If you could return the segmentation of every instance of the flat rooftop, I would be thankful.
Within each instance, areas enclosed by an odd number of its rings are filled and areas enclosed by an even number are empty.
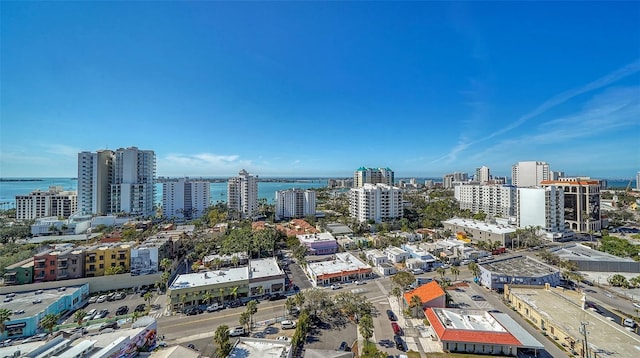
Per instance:
[[[328,231],[329,231],[334,234],[338,235],[347,234],[352,234],[353,232],[349,227],[343,224],[335,223],[330,223],[326,225]]]
[[[567,260],[592,261],[597,262],[605,261],[614,262],[636,262],[629,258],[618,257],[607,253],[595,250],[581,244],[571,244],[564,246],[550,249],[550,251],[562,259]]]
[[[309,269],[313,271],[317,276],[339,272],[348,271],[357,271],[363,269],[371,269],[371,267],[349,253],[335,253],[336,260],[311,263],[308,263]]]
[[[387,248],[384,250],[392,254],[397,255],[408,254],[408,252],[397,247],[393,246]]]
[[[516,228],[509,226],[497,224],[493,224],[487,223],[483,221],[479,221],[470,219],[454,218],[442,222],[447,224],[459,226],[461,227],[477,229],[481,231],[503,234],[515,233]]]
[[[33,316],[40,312],[44,311],[48,307],[53,304],[65,295],[70,295],[81,288],[81,286],[67,286],[64,291],[57,289],[59,288],[49,289],[43,289],[41,293],[36,294],[37,291],[16,292],[11,302],[5,303],[0,301],[0,309],[4,308],[13,312],[15,311],[24,310],[25,313],[12,315],[10,320],[16,320]],[[34,304],[34,300],[41,299],[41,303]],[[3,301],[7,294],[2,294],[0,297]],[[16,290],[20,288],[20,286],[13,286]]]
[[[276,258],[266,258],[262,259],[252,260],[249,263],[251,269],[249,278],[252,279],[267,277],[272,277],[282,275],[284,275],[284,271],[280,268],[277,262]]]
[[[178,275],[169,287],[172,290],[219,284],[235,282],[249,279],[249,267],[240,267],[238,268],[234,268],[196,273]]]
[[[458,310],[433,308],[434,312],[447,329],[470,330],[478,331],[507,332],[507,330],[498,323],[490,314],[485,311],[477,310]]]
[[[581,295],[575,292],[552,288],[548,290],[541,288],[510,287],[510,292],[533,307],[549,321],[560,327],[573,337],[578,338],[583,336],[579,331],[581,321],[588,323],[587,327],[589,346],[597,351],[608,352],[607,356],[618,357],[637,357],[640,351],[640,337],[627,331],[620,325],[609,321],[599,314],[581,308]]]
[[[291,348],[291,344],[289,342],[285,342],[269,339],[247,338],[242,338],[237,340],[237,342],[234,346],[228,357],[230,358],[271,357],[276,358],[287,357],[288,353]]]
[[[326,232],[321,233],[305,234],[300,235],[296,235],[299,240],[305,242],[335,242],[335,238],[334,237],[331,233],[327,232]]]
[[[480,263],[479,266],[493,273],[512,276],[518,276],[525,275],[529,277],[542,277],[548,275],[553,272],[557,272],[558,270],[552,267],[528,257],[520,256]]]

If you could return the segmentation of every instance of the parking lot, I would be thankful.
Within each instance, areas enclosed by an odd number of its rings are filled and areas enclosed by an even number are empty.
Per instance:
[[[489,310],[493,308],[490,303],[486,301],[486,292],[481,290],[476,290],[475,287],[467,284],[457,284],[454,289],[449,289],[448,291],[453,301],[454,306],[458,308]]]
[[[128,306],[128,314],[133,314],[135,307],[138,305],[146,303],[139,293],[135,293],[132,291],[121,291],[126,292],[126,296],[124,299],[118,300],[90,303],[84,307],[84,311],[88,312],[93,309],[100,311],[104,309],[109,311],[106,319],[114,318],[119,307],[124,306]],[[165,300],[163,295],[158,299],[157,291],[151,291],[153,295],[151,302],[152,304],[156,303],[160,304],[160,309],[152,309],[149,315],[159,314],[163,311]],[[73,313],[65,321],[64,323],[74,323]],[[93,294],[92,296],[98,297],[103,294],[106,295],[109,293]]]

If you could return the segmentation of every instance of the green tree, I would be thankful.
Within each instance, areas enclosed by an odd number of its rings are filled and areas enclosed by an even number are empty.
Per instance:
[[[50,313],[46,315],[40,320],[39,324],[41,328],[49,332],[49,333],[53,332],[53,330],[58,323],[59,315]]]
[[[627,288],[629,287],[629,283],[625,276],[624,276],[620,274],[615,274],[608,279],[609,284],[615,287],[622,287]]]
[[[82,326],[84,318],[87,316],[87,312],[81,309],[79,310],[77,310],[74,314],[74,321],[79,325],[77,326]]]
[[[413,316],[418,319],[418,311],[421,307],[422,309],[422,302],[420,296],[416,295],[413,295],[410,300],[409,305],[410,308],[413,309]]]
[[[221,258],[217,257],[213,259],[212,263],[216,270],[218,270],[220,267],[222,263],[222,262]]]
[[[164,272],[170,272],[173,264],[172,260],[168,258],[163,258],[160,262],[160,266]]]
[[[396,297],[396,298],[399,304],[400,303],[401,297],[403,292],[401,288],[397,286],[394,286],[391,291],[392,296]]]
[[[237,255],[233,255],[231,258],[231,264],[235,267],[237,268],[239,263],[239,259]]]
[[[374,327],[373,325],[373,321],[370,315],[364,315],[364,316],[360,318],[359,325],[359,331],[368,344],[369,340],[373,335],[373,331]]]
[[[222,287],[220,288],[219,289],[220,296],[221,302],[221,303],[224,307],[224,298],[226,289]]]
[[[452,266],[450,269],[451,274],[454,276],[454,281],[457,281],[457,278],[460,273],[460,271],[458,267]]]
[[[237,286],[235,286],[231,288],[231,290],[230,294],[233,296],[234,300],[237,300],[238,293],[239,287]]]
[[[290,297],[287,298],[285,302],[285,308],[287,312],[287,314],[291,314],[292,311],[295,306],[296,308],[296,302],[295,298],[290,296]]]
[[[355,319],[355,317],[362,317],[365,315],[371,315],[374,309],[372,303],[364,296],[356,293],[350,292],[342,292],[334,296],[334,301],[337,309],[338,309],[347,317],[351,319]]]
[[[474,262],[472,262],[467,265],[467,266],[469,270],[474,276],[474,278],[478,278],[480,275],[480,269],[478,264]]]
[[[250,331],[251,327],[251,319],[250,315],[248,311],[244,311],[240,313],[239,318],[239,324],[243,326],[244,327],[246,327],[247,331]]]
[[[253,317],[257,312],[258,310],[257,305],[257,301],[253,300],[252,300],[248,302],[246,306],[246,312],[250,313],[249,314],[250,320],[250,332],[253,325]]]
[[[207,290],[203,296],[203,301],[205,301],[209,306],[211,303],[211,302],[215,297],[211,291],[209,289],[208,292]]]
[[[213,339],[214,343],[216,346],[216,357],[227,357],[231,350],[231,345],[229,341],[229,327],[226,325],[219,325],[215,331]]]
[[[415,277],[412,273],[404,271],[400,271],[395,275],[391,278],[392,283],[398,286],[403,290],[404,290],[410,285],[416,281]]]
[[[305,297],[304,293],[300,292],[298,292],[294,297],[296,306],[300,307],[300,308],[304,305],[305,301]]]
[[[150,308],[152,297],[153,299],[153,294],[152,292],[148,292],[143,295],[144,302],[145,301],[147,302],[147,306]]]
[[[4,308],[0,308],[0,335],[1,337],[4,333],[6,329],[5,322],[9,321],[11,317],[12,313],[12,311],[8,309]]]
[[[442,267],[438,267],[436,270],[437,273],[443,278],[444,278],[446,273],[446,269]]]

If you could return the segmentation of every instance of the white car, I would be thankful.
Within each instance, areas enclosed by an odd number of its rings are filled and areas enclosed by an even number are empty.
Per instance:
[[[97,303],[101,303],[106,301],[107,297],[106,295],[101,295],[101,297],[100,295],[96,301]]]
[[[281,327],[283,330],[286,329],[295,329],[296,327],[296,322],[289,320],[285,320],[281,322]]]
[[[245,334],[245,332],[244,327],[239,326],[229,330],[229,335],[230,337],[241,336]]]
[[[355,285],[363,285],[366,283],[363,281],[355,281],[355,283],[354,281]]]
[[[341,288],[340,284],[332,284],[331,287],[332,290],[336,290]]]
[[[89,298],[88,302],[89,304],[93,303],[97,303],[96,302],[98,298],[98,296],[93,296]]]

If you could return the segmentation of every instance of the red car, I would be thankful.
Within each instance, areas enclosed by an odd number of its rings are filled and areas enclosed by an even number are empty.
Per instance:
[[[395,322],[391,322],[391,326],[395,335],[403,335],[402,330],[399,325]]]

